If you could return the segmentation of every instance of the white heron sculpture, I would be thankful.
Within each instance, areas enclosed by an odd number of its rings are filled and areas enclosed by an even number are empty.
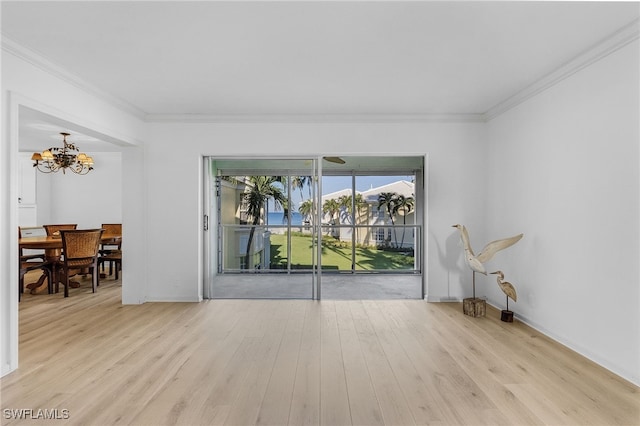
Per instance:
[[[510,282],[504,281],[504,273],[500,270],[490,273],[498,275],[497,282],[499,286],[506,296],[506,310],[509,311],[508,302],[509,298],[517,302],[517,296],[515,288]]]
[[[515,236],[490,242],[483,248],[477,256],[475,255],[470,243],[469,236],[465,226],[463,225],[457,224],[451,226],[458,229],[463,243],[466,262],[473,272],[473,297],[475,300],[475,273],[478,272],[487,275],[487,272],[483,264],[488,261],[499,251],[508,248],[517,242],[523,237],[522,233]]]

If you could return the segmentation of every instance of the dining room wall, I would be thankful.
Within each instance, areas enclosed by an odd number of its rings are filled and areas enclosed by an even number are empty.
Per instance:
[[[36,174],[37,220],[38,225],[53,223],[78,223],[78,229],[98,228],[102,223],[122,223],[122,154],[118,152],[91,152],[95,161],[94,170],[86,175],[77,175],[72,173]]]

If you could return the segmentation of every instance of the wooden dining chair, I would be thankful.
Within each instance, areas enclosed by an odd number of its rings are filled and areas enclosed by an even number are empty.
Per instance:
[[[122,241],[121,239],[116,243],[102,243],[100,250],[101,257],[108,256],[113,254],[112,259],[104,259],[104,261],[100,262],[101,266],[101,270],[104,270],[104,263],[109,263],[109,275],[111,275],[114,264],[119,269],[121,262],[121,247]],[[116,224],[102,224],[101,226],[105,235],[122,235],[122,226],[121,222]],[[117,260],[118,254],[117,252],[119,252],[120,261]]]
[[[121,235],[122,233],[122,224],[118,223],[119,224],[102,224],[101,226],[103,230],[104,228],[104,234],[110,235],[109,234],[117,235]]]
[[[99,248],[103,229],[89,229],[87,230],[60,230],[62,241],[63,258],[62,263],[62,271],[64,283],[64,297],[69,297],[69,277],[83,270],[87,270],[92,276],[92,289],[95,293],[98,283],[98,264]]]
[[[48,225],[43,225],[46,231],[46,235],[49,236],[53,236],[55,237],[60,235],[60,231],[63,230],[73,230],[77,229],[77,224],[50,224]]]
[[[18,226],[18,238],[29,237],[42,236],[46,236],[46,230],[42,227],[22,227]],[[20,247],[19,252],[21,261],[44,261],[45,259],[44,251],[42,249],[36,253],[36,250],[32,250],[27,253]]]
[[[52,277],[52,267],[51,262],[46,261],[44,251],[35,252],[35,250],[26,253],[23,248],[19,248],[19,302],[24,291],[24,277],[26,273],[35,270],[41,270],[44,272],[38,281],[38,286],[42,284],[45,278],[48,280],[48,285],[49,293],[51,293],[53,284]],[[18,227],[18,238],[37,236],[42,236],[46,235],[46,230],[42,227]]]
[[[45,278],[48,280],[48,292],[51,293],[53,288],[53,273],[52,262],[44,260],[40,261],[25,261],[19,260],[19,301],[21,301],[21,297],[24,292],[24,277],[28,272],[41,269],[43,273],[38,282],[38,287],[43,282]]]
[[[62,230],[73,230],[77,229],[77,224],[51,224],[47,225],[43,225],[46,231],[47,236],[52,236],[56,235],[56,233]]]
[[[104,263],[109,263],[109,275],[113,275],[112,274],[115,269],[115,280],[119,279],[119,273],[121,269],[122,261],[122,250],[111,250],[109,253],[99,256],[98,263],[102,266],[101,270],[105,269],[104,268]],[[100,276],[100,274],[97,275]],[[99,280],[98,283],[99,286]]]

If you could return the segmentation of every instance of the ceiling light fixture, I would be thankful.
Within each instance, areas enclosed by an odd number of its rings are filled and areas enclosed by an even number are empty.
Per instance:
[[[341,157],[333,156],[326,156],[322,158],[329,162],[335,163],[338,164],[345,164],[345,159],[344,161]]]
[[[82,175],[86,174],[93,169],[93,159],[85,154],[79,152],[79,149],[72,143],[67,142],[66,138],[71,134],[62,132],[60,133],[63,137],[63,148],[53,147],[40,153],[35,153],[31,156],[34,163],[33,167],[36,167],[40,172],[47,173],[57,172],[61,170],[64,174],[67,168],[77,174]],[[74,152],[78,152],[76,155]]]

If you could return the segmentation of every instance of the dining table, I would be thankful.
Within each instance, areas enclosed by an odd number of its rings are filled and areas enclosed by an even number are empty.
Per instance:
[[[57,272],[56,266],[60,264],[60,260],[62,255],[62,238],[57,234],[52,236],[31,236],[19,238],[18,244],[20,249],[39,249],[44,250],[44,256],[46,261],[51,262],[53,275],[58,282],[64,282]],[[101,234],[101,245],[116,245],[121,243],[122,235],[116,234]],[[45,274],[36,282],[25,285],[33,294],[37,293],[44,284],[44,278],[47,274]]]

